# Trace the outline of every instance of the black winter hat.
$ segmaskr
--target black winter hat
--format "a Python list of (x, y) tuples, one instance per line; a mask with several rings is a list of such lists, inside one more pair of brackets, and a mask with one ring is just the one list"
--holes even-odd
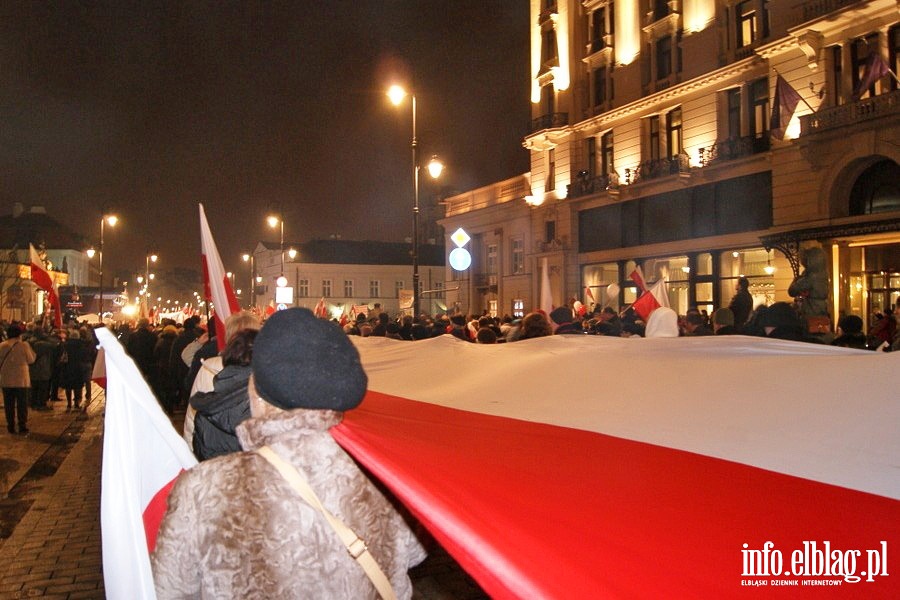
[(302, 308), (293, 308), (276, 312), (268, 318), (256, 337), (252, 361), (252, 368), (256, 390), (263, 399), (280, 408), (289, 410), (299, 408), (343, 411), (355, 408), (361, 402), (367, 388), (367, 377), (361, 365), (358, 351), (338, 325), (327, 320), (316, 318), (310, 310)]

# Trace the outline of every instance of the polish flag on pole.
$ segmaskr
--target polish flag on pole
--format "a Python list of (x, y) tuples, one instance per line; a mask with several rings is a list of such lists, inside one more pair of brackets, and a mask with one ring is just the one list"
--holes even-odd
[(641, 267), (637, 265), (634, 270), (629, 277), (635, 282), (642, 292), (647, 292), (648, 290)]
[(215, 309), (213, 316), (218, 347), (220, 351), (224, 348), (226, 341), (224, 324), (226, 319), (232, 314), (240, 310), (239, 304), (233, 291), (211, 233), (202, 203), (199, 206), (201, 234), (201, 247), (205, 294), (206, 302), (212, 302)]
[(116, 599), (155, 599), (155, 593), (149, 556), (155, 546), (157, 531), (166, 509), (166, 497), (180, 472), (196, 464), (196, 459), (182, 438), (177, 434), (134, 363), (111, 331), (99, 327), (95, 332), (105, 355), (107, 380), (101, 492), (101, 523), (104, 581), (107, 598)]
[(648, 319), (650, 314), (656, 309), (660, 307), (669, 307), (667, 292), (667, 286), (665, 280), (662, 279), (657, 282), (645, 293), (632, 304), (634, 311), (645, 321)]
[(319, 318), (327, 318), (326, 301), (324, 295), (317, 303), (314, 308), (314, 315)]
[(585, 286), (585, 296), (587, 300), (588, 298), (590, 302), (593, 303), (595, 302), (595, 299), (591, 290), (588, 286)]
[(104, 389), (107, 387), (106, 380), (105, 351), (102, 347), (99, 349), (93, 366), (91, 380)]
[(36, 250), (32, 244), (29, 244), (30, 256), (31, 277), (33, 282), (39, 287), (47, 292), (50, 303), (55, 312), (54, 317), (54, 323), (56, 328), (62, 328), (62, 313), (60, 300), (56, 282), (46, 269)]

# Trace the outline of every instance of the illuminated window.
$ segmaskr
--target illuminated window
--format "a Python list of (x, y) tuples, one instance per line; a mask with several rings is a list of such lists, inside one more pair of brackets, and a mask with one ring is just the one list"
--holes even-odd
[(768, 85), (768, 80), (764, 77), (753, 82), (750, 87), (750, 92), (752, 105), (750, 115), (750, 130), (753, 136), (757, 138), (762, 138), (767, 137), (768, 133), (769, 106)]
[(741, 92), (740, 88), (734, 88), (726, 91), (727, 113), (727, 121), (726, 128), (727, 138), (734, 139), (741, 137)]
[(613, 132), (610, 131), (602, 135), (601, 140), (601, 171), (603, 175), (611, 175), (614, 171), (614, 143)]
[(511, 274), (520, 274), (524, 273), (524, 242), (522, 238), (515, 238), (511, 240)]
[(667, 157), (671, 159), (676, 155), (681, 153), (683, 149), (682, 112), (680, 107), (670, 110), (666, 115), (667, 145)]
[(654, 115), (648, 119), (649, 133), (649, 160), (659, 160), (661, 153), (660, 125), (658, 116)]
[(740, 48), (752, 44), (757, 38), (757, 21), (756, 4), (755, 0), (747, 0), (736, 5), (735, 9), (737, 21), (737, 47)]
[(512, 302), (512, 310), (511, 310), (513, 318), (523, 318), (525, 313), (524, 308), (524, 300), (520, 299), (513, 299)]

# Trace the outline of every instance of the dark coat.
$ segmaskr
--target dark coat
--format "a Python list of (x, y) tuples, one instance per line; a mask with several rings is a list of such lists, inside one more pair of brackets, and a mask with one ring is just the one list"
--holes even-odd
[(229, 365), (214, 376), (212, 392), (198, 392), (190, 398), (191, 406), (196, 410), (193, 449), (196, 456), (200, 461), (241, 450), (235, 431), (237, 425), (250, 417), (250, 409), (247, 385), (251, 370), (250, 366)]
[(62, 366), (61, 379), (61, 386), (72, 389), (80, 387), (90, 380), (92, 373), (92, 362), (93, 354), (92, 349), (87, 341), (80, 339), (69, 338), (65, 343), (63, 347), (67, 358), (66, 363)]
[(733, 297), (728, 307), (732, 312), (734, 316), (734, 325), (737, 330), (741, 330), (748, 320), (752, 311), (753, 305), (752, 295), (745, 289), (740, 289)]

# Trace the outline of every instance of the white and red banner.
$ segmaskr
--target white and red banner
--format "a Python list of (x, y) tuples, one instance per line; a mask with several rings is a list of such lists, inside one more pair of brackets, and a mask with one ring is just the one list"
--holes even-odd
[(201, 237), (202, 266), (204, 278), (205, 298), (207, 302), (212, 302), (215, 310), (213, 317), (215, 327), (218, 349), (222, 350), (226, 343), (224, 322), (231, 314), (239, 311), (240, 307), (225, 270), (209, 227), (202, 202), (199, 206)]
[(165, 499), (179, 472), (193, 466), (197, 461), (185, 442), (176, 432), (132, 360), (111, 331), (101, 327), (96, 332), (103, 353), (107, 379), (101, 491), (101, 518), (104, 585), (107, 599), (155, 599), (149, 554), (155, 545), (156, 533), (166, 507)]
[[(898, 598), (900, 537), (900, 395), (888, 374), (898, 372), (900, 355), (740, 336), (667, 339), (629, 339), (594, 336), (554, 336), (500, 345), (465, 344), (448, 335), (413, 343), (353, 336), (369, 378), (369, 391), (361, 407), (347, 412), (332, 434), (357, 460), (382, 480), (493, 598), (734, 597), (762, 584), (790, 595), (833, 593), (862, 597)], [(465, 378), (434, 377), (433, 367), (448, 363)]]
[(54, 326), (58, 329), (62, 329), (62, 312), (57, 283), (46, 269), (36, 250), (32, 244), (29, 244), (30, 256), (31, 280), (48, 294), (49, 301), (54, 311)]

